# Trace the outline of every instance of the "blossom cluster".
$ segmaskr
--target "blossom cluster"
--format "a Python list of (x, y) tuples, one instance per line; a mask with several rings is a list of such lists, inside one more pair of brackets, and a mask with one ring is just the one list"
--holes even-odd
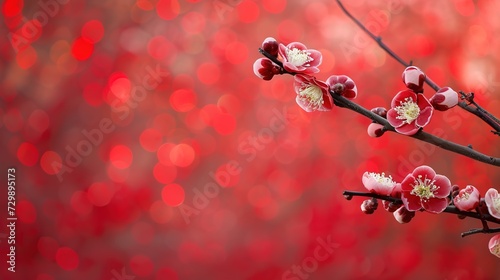
[[(424, 211), (436, 214), (445, 211), (448, 207), (453, 206), (462, 211), (469, 212), (476, 211), (479, 213), (487, 212), (493, 217), (500, 220), (500, 195), (496, 189), (490, 188), (485, 194), (484, 199), (482, 199), (478, 189), (471, 185), (467, 185), (464, 189), (459, 189), (458, 186), (453, 186), (447, 177), (436, 173), (431, 167), (423, 165), (416, 168), (404, 178), (401, 182), (394, 181), (391, 176), (387, 176), (383, 173), (365, 172), (362, 177), (362, 182), (366, 189), (372, 193), (384, 196), (395, 198), (397, 202), (389, 202), (385, 200), (383, 202), (384, 209), (393, 213), (396, 220), (401, 223), (408, 223), (415, 215), (415, 211)], [(489, 245), (490, 252), (500, 258), (500, 234), (491, 238)], [(377, 207), (377, 203), (373, 199), (363, 201), (361, 206), (362, 211), (368, 214), (372, 214)]]
[(357, 88), (354, 82), (350, 77), (343, 75), (332, 75), (325, 81), (320, 81), (310, 74), (319, 73), (318, 67), (322, 61), (322, 54), (318, 51), (313, 49), (309, 49), (303, 44), (299, 42), (293, 42), (287, 45), (279, 43), (273, 38), (270, 37), (265, 39), (262, 45), (262, 49), (282, 64), (280, 66), (268, 58), (260, 58), (255, 61), (253, 68), (255, 75), (265, 80), (271, 80), (274, 75), (282, 74), (286, 73), (294, 75), (294, 88), (297, 95), (296, 100), (297, 104), (306, 112), (321, 111), (329, 111), (333, 109), (334, 104), (331, 93), (341, 95), (348, 99), (354, 99), (357, 95)]

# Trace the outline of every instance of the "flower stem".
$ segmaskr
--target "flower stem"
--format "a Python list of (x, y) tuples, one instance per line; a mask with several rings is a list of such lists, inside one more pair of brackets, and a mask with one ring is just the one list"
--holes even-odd
[[(467, 103), (462, 101), (463, 102), (458, 102), (458, 106), (463, 109), (475, 115), (489, 125), (494, 129), (493, 133), (499, 135), (500, 135), (500, 120), (474, 102)], [(346, 9), (341, 1), (337, 0), (338, 5), (347, 16), (370, 37), (388, 54), (402, 65), (406, 67), (410, 66), (411, 64), (407, 62), (400, 57), (391, 49), (383, 42), (381, 37), (375, 35), (371, 32), (356, 18)], [(436, 91), (437, 91), (441, 88), (426, 75), (425, 81), (428, 85)], [(476, 108), (472, 108), (468, 105), (472, 105)]]

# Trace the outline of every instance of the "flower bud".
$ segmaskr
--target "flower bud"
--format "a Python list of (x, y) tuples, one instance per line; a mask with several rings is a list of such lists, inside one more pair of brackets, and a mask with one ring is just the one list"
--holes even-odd
[(457, 105), (458, 103), (458, 95), (454, 90), (449, 87), (444, 87), (440, 89), (439, 89), (429, 100), (432, 106), (437, 110), (441, 111), (445, 111)]
[(370, 199), (363, 201), (363, 203), (361, 205), (361, 210), (366, 214), (373, 214), (374, 212), (378, 207), (378, 203), (376, 199)]
[(406, 206), (402, 206), (394, 212), (393, 213), (394, 216), (396, 220), (400, 223), (409, 223), (414, 216), (415, 216), (415, 212), (413, 211), (409, 211), (404, 207)]
[(273, 56), (276, 57), (278, 56), (279, 45), (277, 41), (273, 38), (272, 37), (268, 37), (263, 41), (262, 45), (262, 49)]
[(480, 200), (480, 196), (479, 191), (473, 186), (469, 185), (464, 189), (460, 190), (458, 194), (453, 199), (454, 204), (459, 210), (466, 211), (470, 211), (476, 208), (479, 204)]
[(385, 132), (384, 127), (383, 125), (376, 123), (370, 123), (370, 125), (368, 127), (367, 132), (370, 137), (378, 137), (382, 136)]
[(498, 219), (500, 219), (500, 195), (496, 189), (492, 188), (491, 188), (486, 192), (485, 197), (485, 201), (488, 211), (490, 215)]
[(389, 201), (384, 200), (383, 199), (382, 204), (385, 210), (392, 213), (393, 212), (400, 208), (402, 205), (402, 204)]
[(384, 118), (386, 118), (387, 113), (387, 109), (383, 107), (377, 107), (372, 109), (371, 108), (371, 112), (372, 112)]
[(402, 77), (404, 84), (405, 82), (406, 87), (412, 90), (416, 93), (422, 93), (423, 91), (423, 86), (426, 76), (424, 72), (417, 67), (415, 66), (408, 66), (403, 72)]
[(491, 253), (497, 257), (500, 258), (500, 234), (497, 234), (490, 239), (488, 246)]
[(282, 73), (281, 69), (270, 60), (266, 58), (259, 58), (254, 62), (253, 67), (254, 74), (258, 77), (264, 80), (271, 80), (274, 75), (276, 74), (280, 74)]

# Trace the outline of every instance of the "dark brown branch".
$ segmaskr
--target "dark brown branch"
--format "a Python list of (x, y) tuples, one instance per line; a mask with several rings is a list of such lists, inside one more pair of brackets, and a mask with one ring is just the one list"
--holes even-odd
[[(484, 163), (496, 166), (500, 166), (500, 158), (496, 158), (481, 153), (474, 150), (469, 147), (460, 145), (446, 140), (420, 130), (420, 131), (413, 135), (406, 135), (409, 137), (417, 139), (434, 145), (446, 150), (457, 153)], [(356, 112), (378, 123), (383, 125), (385, 130), (388, 131), (395, 132), (395, 130), (386, 119), (355, 103), (347, 99), (340, 95), (330, 92), (336, 105)], [(283, 68), (283, 63), (259, 47), (259, 52), (274, 62), (274, 63)], [(294, 73), (290, 73), (283, 69), (283, 73), (294, 75)]]
[[(341, 1), (337, 0), (338, 5), (347, 16), (362, 30), (371, 38), (388, 54), (402, 65), (406, 67), (410, 66), (412, 63), (408, 63), (400, 57), (393, 51), (383, 42), (381, 37), (375, 35), (370, 31), (356, 18), (346, 9)], [(489, 125), (494, 129), (493, 133), (500, 135), (500, 121), (495, 117), (491, 114), (485, 110), (476, 103), (472, 103), (468, 104), (465, 102), (459, 102), (458, 105), (461, 108), (475, 115)], [(428, 77), (426, 77), (425, 82), (432, 88), (437, 91), (441, 88)], [(471, 108), (470, 105), (471, 104), (476, 108)]]
[(461, 233), (461, 236), (464, 237), (475, 234), (480, 233), (489, 234), (493, 233), (497, 233), (500, 232), (500, 228), (496, 228), (492, 229), (488, 228), (487, 229), (483, 228), (481, 229), (472, 229), (468, 231)]

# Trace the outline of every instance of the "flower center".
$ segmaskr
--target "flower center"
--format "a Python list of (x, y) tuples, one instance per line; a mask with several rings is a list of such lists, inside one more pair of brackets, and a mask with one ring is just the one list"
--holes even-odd
[(427, 178), (422, 179), (422, 175), (421, 176), (420, 174), (414, 182), (413, 189), (410, 193), (419, 197), (424, 200), (435, 197), (434, 192), (439, 189), (439, 187), (434, 185), (434, 180), (431, 180)]
[(295, 66), (301, 66), (308, 62), (313, 61), (313, 58), (310, 57), (308, 53), (302, 50), (295, 48), (291, 49), (286, 49), (287, 58), (290, 63)]
[(495, 245), (492, 249), (491, 247), (491, 253), (495, 255), (496, 256), (500, 256), (500, 244)]
[(401, 105), (394, 108), (398, 114), (397, 119), (399, 119), (403, 120), (408, 124), (412, 123), (419, 116), (420, 110), (417, 103), (415, 103), (410, 97), (406, 97), (404, 101), (400, 102)]
[(382, 174), (370, 172), (368, 174), (379, 183), (385, 186), (390, 187), (394, 186), (396, 183), (392, 180), (392, 176), (389, 175), (387, 178), (385, 175), (385, 173), (380, 173)]
[(498, 198), (493, 198), (492, 200), (494, 208), (496, 209), (500, 209), (500, 197), (496, 197)]
[(320, 87), (313, 85), (307, 85), (307, 86), (299, 90), (299, 97), (307, 102), (313, 109), (317, 109), (318, 108), (324, 103), (322, 91)]

